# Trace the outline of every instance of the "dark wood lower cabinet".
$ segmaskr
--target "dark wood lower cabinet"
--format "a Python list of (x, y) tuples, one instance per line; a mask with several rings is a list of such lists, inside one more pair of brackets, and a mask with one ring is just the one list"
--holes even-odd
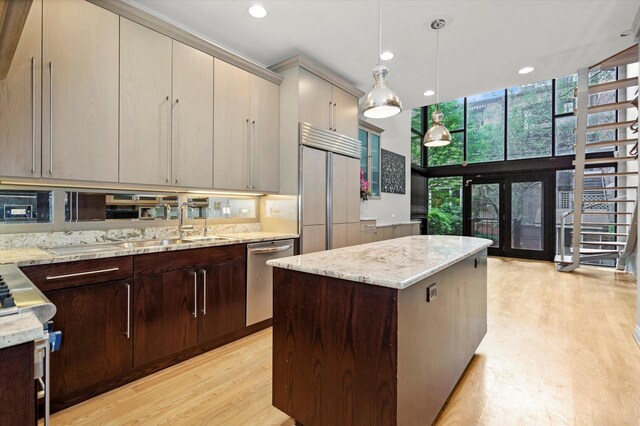
[(246, 327), (246, 244), (224, 246), (81, 261), (24, 267), (23, 271), (58, 308), (53, 320), (56, 330), (62, 330), (62, 342), (60, 350), (51, 354), (51, 407), (54, 412), (258, 331), (271, 326), (271, 319)]
[(134, 333), (135, 337), (134, 354), (134, 366), (139, 367), (197, 345), (197, 319), (194, 314), (197, 310), (196, 295), (198, 283), (197, 271), (192, 270), (180, 270), (134, 278)]
[(51, 353), (51, 394), (53, 400), (62, 399), (69, 395), (129, 372), (132, 367), (132, 347), (133, 337), (128, 326), (129, 322), (128, 301), (131, 289), (131, 281), (123, 280), (45, 292), (45, 295), (57, 306), (57, 312), (54, 318), (55, 328), (62, 331), (62, 342), (60, 350)]
[(31, 425), (36, 425), (36, 390), (34, 376), (34, 342), (30, 342), (6, 348), (0, 350), (0, 392), (0, 426)]
[(245, 276), (246, 270), (244, 262), (235, 260), (210, 266), (200, 271), (203, 287), (201, 309), (198, 314), (198, 342), (205, 343), (241, 329), (245, 326), (246, 294)]

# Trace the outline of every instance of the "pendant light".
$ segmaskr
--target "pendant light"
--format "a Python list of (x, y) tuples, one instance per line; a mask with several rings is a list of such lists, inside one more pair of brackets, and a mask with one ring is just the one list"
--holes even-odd
[(379, 45), (378, 64), (373, 70), (374, 85), (370, 91), (365, 97), (363, 105), (363, 116), (370, 118), (386, 118), (396, 115), (402, 111), (402, 104), (397, 94), (388, 86), (386, 81), (389, 71), (387, 67), (381, 63), (381, 53), (382, 55), (381, 42), (382, 37), (381, 34), (382, 29), (381, 18), (381, 0), (379, 0)]
[(445, 19), (436, 19), (431, 24), (431, 28), (435, 30), (437, 35), (436, 52), (436, 109), (432, 114), (433, 125), (428, 130), (425, 134), (423, 141), (423, 146), (432, 147), (445, 146), (451, 143), (451, 135), (448, 129), (442, 123), (444, 116), (443, 112), (439, 108), (439, 70), (438, 66), (439, 50), (439, 30), (445, 26)]

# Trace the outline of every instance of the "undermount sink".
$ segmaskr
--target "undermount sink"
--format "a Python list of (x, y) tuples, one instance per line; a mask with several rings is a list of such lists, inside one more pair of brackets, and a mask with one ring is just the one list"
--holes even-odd
[(126, 242), (118, 244), (119, 247), (127, 249), (150, 247), (165, 246), (191, 242), (183, 239), (162, 239), (160, 240), (156, 240), (134, 241)]
[(189, 242), (204, 242), (215, 241), (230, 240), (234, 240), (236, 239), (231, 237), (213, 236), (205, 236), (207, 237), (201, 236), (197, 237), (193, 236), (195, 237), (186, 237), (182, 240)]

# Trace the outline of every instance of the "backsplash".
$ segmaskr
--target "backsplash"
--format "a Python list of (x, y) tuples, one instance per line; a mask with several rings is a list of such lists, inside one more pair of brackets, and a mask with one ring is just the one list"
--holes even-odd
[[(178, 238), (179, 234), (176, 226), (170, 227), (159, 227), (99, 230), (30, 233), (0, 234), (0, 249), (7, 249), (29, 247), (51, 247), (71, 245), (105, 243), (117, 241)], [(261, 231), (261, 223), (245, 223), (241, 224), (221, 224), (207, 226), (209, 235), (245, 232), (256, 232)], [(203, 235), (204, 227), (196, 225), (193, 230), (184, 231), (185, 236)]]

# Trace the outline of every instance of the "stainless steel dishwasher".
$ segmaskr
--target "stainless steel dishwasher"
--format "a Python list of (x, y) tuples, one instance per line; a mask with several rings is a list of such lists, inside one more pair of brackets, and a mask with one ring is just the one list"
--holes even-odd
[(273, 282), (272, 267), (265, 264), (268, 260), (285, 257), (292, 256), (294, 252), (294, 240), (281, 240), (263, 243), (249, 244), (247, 248), (247, 298), (246, 321), (246, 326), (268, 319), (272, 317), (273, 307)]

